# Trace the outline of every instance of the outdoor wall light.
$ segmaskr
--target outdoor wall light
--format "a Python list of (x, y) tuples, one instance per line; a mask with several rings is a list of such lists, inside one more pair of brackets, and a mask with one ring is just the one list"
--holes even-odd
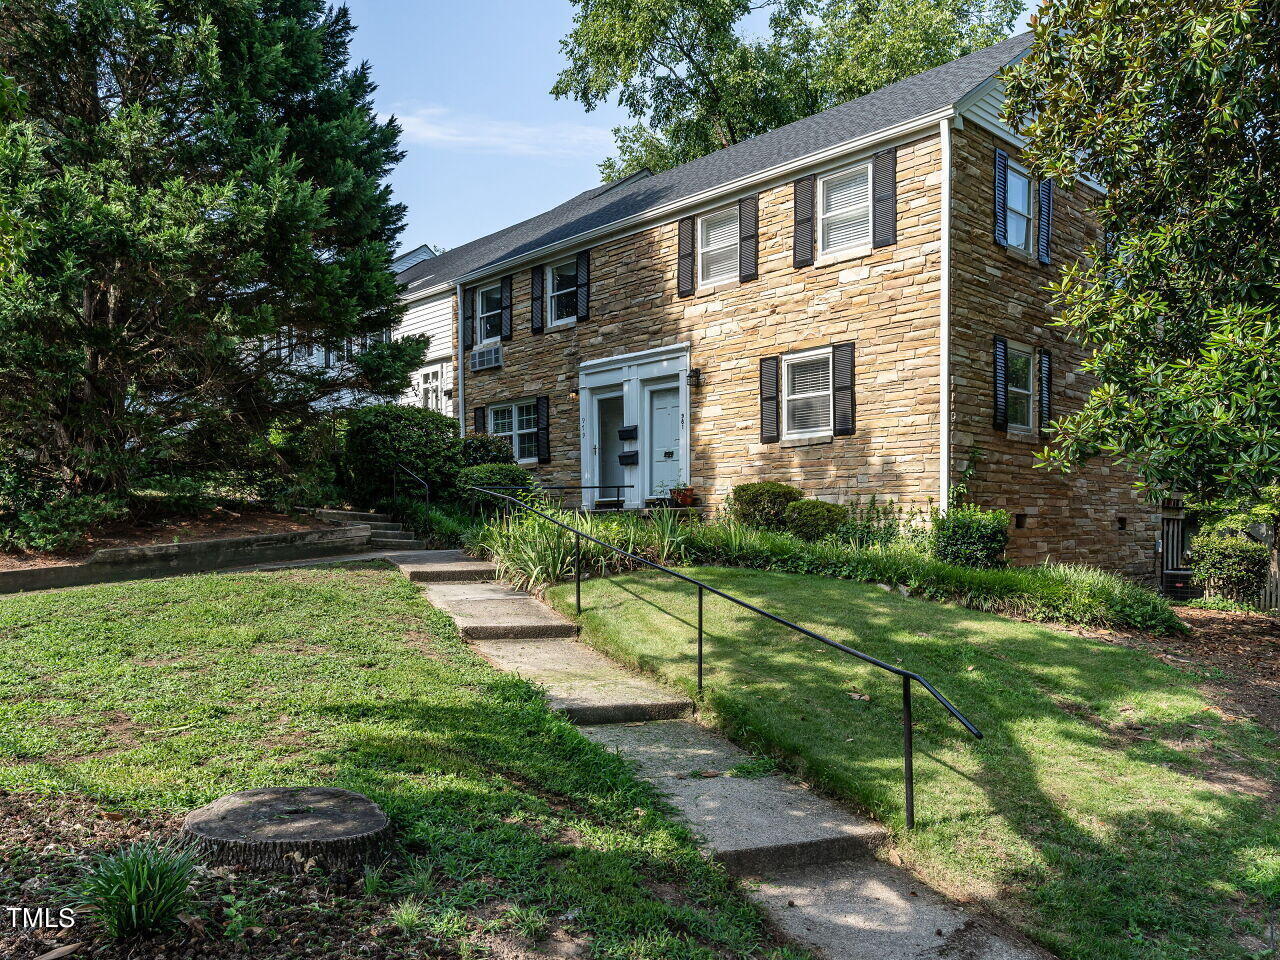
[(687, 383), (690, 388), (695, 389), (701, 386), (701, 372), (700, 368), (695, 367), (688, 370), (687, 375)]

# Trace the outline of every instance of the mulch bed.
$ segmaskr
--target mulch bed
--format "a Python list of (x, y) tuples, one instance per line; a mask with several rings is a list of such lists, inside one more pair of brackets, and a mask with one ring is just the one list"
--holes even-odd
[(1250, 717), (1280, 734), (1280, 618), (1266, 614), (1224, 612), (1179, 607), (1176, 612), (1192, 628), (1186, 635), (1166, 636), (1088, 631), (1089, 636), (1146, 650), (1165, 662), (1185, 670), (1206, 674), (1203, 684), (1220, 706), (1238, 715)]
[(56, 553), (16, 553), (0, 552), (0, 570), (29, 569), (85, 562), (97, 550), (119, 547), (146, 546), (329, 528), (330, 525), (307, 516), (289, 514), (253, 507), (234, 510), (219, 508), (191, 516), (123, 521), (106, 525), (89, 535), (82, 545), (71, 551)]
[(31, 931), (15, 930), (7, 907), (51, 908), (55, 917), (68, 899), (57, 891), (74, 883), (95, 853), (117, 849), (136, 840), (166, 841), (175, 838), (182, 818), (169, 813), (118, 812), (74, 795), (47, 796), (0, 791), (0, 955), (10, 960), (36, 960), (57, 949), (80, 943), (69, 960), (260, 960), (265, 957), (326, 959), (452, 957), (454, 952), (438, 950), (431, 937), (407, 937), (387, 923), (388, 902), (364, 897), (361, 875), (292, 874), (250, 877), (226, 868), (202, 869), (196, 885), (197, 904), (180, 929), (158, 938), (129, 942), (112, 941), (92, 920), (78, 916), (73, 928)]

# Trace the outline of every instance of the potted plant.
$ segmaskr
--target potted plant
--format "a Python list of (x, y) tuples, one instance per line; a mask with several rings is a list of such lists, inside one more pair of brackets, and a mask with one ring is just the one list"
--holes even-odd
[(692, 487), (685, 485), (678, 485), (672, 487), (668, 492), (669, 500), (677, 507), (689, 507), (694, 505), (697, 499)]

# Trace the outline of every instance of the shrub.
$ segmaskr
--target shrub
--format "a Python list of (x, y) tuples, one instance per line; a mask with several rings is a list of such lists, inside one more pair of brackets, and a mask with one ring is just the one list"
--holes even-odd
[(515, 459), (510, 441), (484, 433), (476, 434), (472, 433), (464, 437), (462, 443), (462, 458), (464, 468), (489, 464), (515, 464)]
[(744, 483), (734, 487), (729, 502), (729, 508), (732, 516), (741, 523), (767, 530), (783, 530), (785, 523), (785, 510), (789, 504), (804, 499), (804, 493), (796, 487), (773, 481)]
[(934, 513), (930, 538), (930, 548), (934, 557), (942, 562), (980, 569), (994, 568), (1003, 565), (1008, 539), (1009, 514), (1000, 510), (987, 510), (977, 505), (961, 504), (952, 507), (944, 513)]
[(848, 516), (848, 509), (836, 504), (814, 499), (805, 499), (789, 503), (784, 510), (784, 524), (787, 531), (805, 541), (814, 541), (826, 539), (834, 535), (845, 522)]
[[(466, 488), (475, 486), (494, 487), (518, 487), (533, 488), (534, 478), (530, 472), (512, 463), (490, 463), (465, 468), (458, 474), (459, 499), (463, 507), (476, 514), (492, 511), (503, 503), (493, 497)], [(502, 491), (509, 495), (514, 495), (515, 491)]]
[(458, 471), (462, 468), (462, 445), (457, 421), (438, 412), (416, 407), (388, 404), (359, 408), (351, 413), (345, 439), (346, 462), (351, 499), (358, 505), (371, 507), (390, 501), (395, 490), (412, 490), (416, 484), (397, 468), (401, 463), (429, 483), (431, 502), (444, 502), (455, 494)]
[(191, 901), (190, 884), (194, 875), (196, 862), (192, 852), (149, 842), (138, 842), (118, 851), (99, 855), (91, 864), (74, 893), (76, 905), (86, 910), (103, 925), (110, 937), (119, 938), (162, 931), (172, 926)]
[(58, 498), (0, 519), (0, 548), (39, 551), (57, 551), (70, 549), (81, 543), (90, 529), (103, 523), (123, 517), (128, 513), (125, 501), (104, 495), (81, 495)]
[(926, 546), (928, 525), (924, 523), (921, 512), (917, 510), (904, 510), (891, 500), (881, 502), (873, 495), (866, 500), (857, 499), (848, 505), (846, 518), (835, 534), (836, 538), (856, 547), (886, 546), (895, 542), (917, 543), (922, 547)]
[(414, 532), (416, 539), (426, 542), (428, 549), (454, 549), (462, 547), (476, 522), (474, 518), (451, 505), (434, 506), (420, 500), (401, 497), (391, 502), (386, 509), (398, 521)]
[(1187, 560), (1197, 580), (1215, 595), (1239, 604), (1255, 606), (1265, 583), (1270, 563), (1270, 551), (1267, 546), (1240, 534), (1215, 532), (1198, 535), (1192, 539)]

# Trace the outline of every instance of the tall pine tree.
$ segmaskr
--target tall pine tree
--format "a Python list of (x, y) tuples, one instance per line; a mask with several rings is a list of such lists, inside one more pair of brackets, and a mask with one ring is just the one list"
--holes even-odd
[(302, 364), (297, 359), (388, 328), (400, 316), (396, 286), (388, 267), (404, 214), (383, 180), (400, 157), (397, 125), (374, 115), (369, 66), (349, 64), (350, 18), (345, 8), (329, 9), (322, 0), (6, 0), (0, 4), (0, 69), (23, 89), (22, 116), (0, 119), (0, 210), (11, 261), (0, 277), (0, 455), (76, 490), (120, 492), (169, 455), (198, 447), (209, 463), (234, 463), (243, 448), (278, 419), (305, 416), (315, 405), (351, 389), (394, 392), (422, 359), (421, 340), (382, 344), (349, 362)]

